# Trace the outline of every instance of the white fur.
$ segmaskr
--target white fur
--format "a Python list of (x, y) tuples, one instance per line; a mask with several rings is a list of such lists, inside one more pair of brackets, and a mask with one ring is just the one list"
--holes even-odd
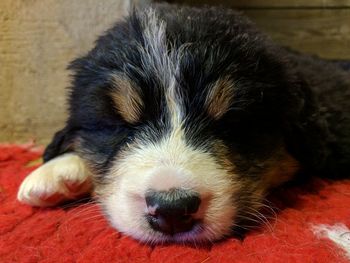
[(157, 16), (155, 11), (151, 7), (143, 18), (143, 22), (145, 42), (145, 47), (140, 46), (140, 50), (142, 57), (143, 66), (152, 70), (155, 76), (158, 76), (160, 81), (162, 84), (165, 91), (168, 110), (171, 117), (170, 121), (174, 125), (178, 125), (183, 118), (182, 103), (182, 99), (177, 87), (176, 75), (178, 75), (180, 58), (186, 45), (184, 45), (177, 50), (173, 49), (169, 50), (166, 38), (166, 22)]
[[(39, 206), (43, 207), (48, 206), (52, 206), (66, 200), (75, 199), (83, 194), (88, 193), (91, 189), (91, 180), (90, 175), (85, 165), (80, 157), (73, 153), (67, 153), (53, 159), (38, 168), (25, 178), (20, 187), (17, 197), (19, 201), (34, 206)], [(77, 191), (73, 191), (66, 185), (75, 185)], [(53, 200), (47, 201), (46, 199), (51, 196), (58, 196)]]
[(312, 228), (315, 235), (321, 238), (327, 238), (334, 242), (337, 246), (341, 248), (346, 252), (346, 256), (350, 259), (350, 229), (346, 226), (343, 224), (339, 223), (332, 226), (330, 225), (321, 225), (313, 226)]
[(174, 75), (175, 71), (175, 53), (168, 50), (166, 39), (166, 22), (158, 18), (154, 9), (150, 8), (145, 14), (143, 18), (143, 34), (145, 38), (145, 47), (140, 46), (140, 51), (142, 55), (141, 60), (142, 58), (143, 67), (151, 69), (160, 80), (164, 87), (168, 87)]

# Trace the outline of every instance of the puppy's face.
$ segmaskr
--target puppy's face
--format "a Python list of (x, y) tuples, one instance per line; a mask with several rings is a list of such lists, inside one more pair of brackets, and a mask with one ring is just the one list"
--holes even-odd
[[(275, 60), (270, 61), (262, 50), (259, 54), (259, 59), (248, 54), (242, 54), (239, 39), (228, 44), (219, 40), (204, 44), (200, 42), (182, 43), (174, 40), (177, 32), (168, 31), (165, 23), (152, 12), (137, 19), (142, 40), (127, 39), (128, 48), (120, 46), (118, 51), (107, 45), (108, 35), (98, 43), (97, 49), (74, 65), (77, 72), (75, 86), (71, 99), (71, 124), (76, 126), (78, 131), (73, 147), (87, 162), (94, 175), (95, 190), (99, 200), (113, 226), (119, 230), (145, 242), (188, 241), (198, 242), (218, 239), (230, 233), (233, 227), (241, 225), (244, 220), (257, 221), (257, 212), (268, 189), (289, 179), (297, 169), (297, 162), (286, 152), (281, 124), (283, 116), (284, 99), (279, 90), (290, 84), (283, 83), (283, 71)], [(92, 64), (100, 63), (98, 71), (88, 72)], [(96, 58), (99, 53), (103, 60)]]

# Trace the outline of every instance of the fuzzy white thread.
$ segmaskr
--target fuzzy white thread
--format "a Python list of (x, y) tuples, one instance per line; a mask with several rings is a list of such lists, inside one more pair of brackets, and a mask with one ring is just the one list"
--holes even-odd
[(350, 259), (350, 229), (342, 223), (341, 223), (336, 224), (331, 226), (329, 225), (323, 225), (325, 224), (314, 226), (312, 228), (313, 232), (317, 237), (322, 238), (327, 238), (334, 242), (338, 247), (342, 248), (346, 252), (346, 256)]

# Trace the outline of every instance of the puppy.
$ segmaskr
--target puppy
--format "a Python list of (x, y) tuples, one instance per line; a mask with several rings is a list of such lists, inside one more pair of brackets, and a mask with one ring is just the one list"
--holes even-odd
[(140, 11), (133, 11), (97, 40), (96, 45), (89, 53), (71, 63), (73, 78), (69, 102), (69, 117), (65, 127), (56, 134), (44, 154), (45, 163), (26, 178), (19, 189), (18, 198), (21, 202), (36, 206), (52, 206), (64, 201), (75, 199), (93, 190), (107, 217), (116, 229), (144, 242), (203, 242), (216, 240), (231, 234), (232, 228), (242, 226), (244, 220), (255, 220), (269, 190), (291, 180), (300, 169), (334, 178), (348, 176), (350, 164), (350, 74), (340, 64), (297, 53), (278, 46), (256, 28), (247, 18), (232, 10), (212, 7), (196, 8), (174, 6), (162, 4)]

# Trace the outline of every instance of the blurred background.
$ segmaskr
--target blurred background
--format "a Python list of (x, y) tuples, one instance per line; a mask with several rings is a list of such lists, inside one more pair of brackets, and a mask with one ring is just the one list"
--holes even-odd
[[(149, 0), (34, 0), (0, 0), (0, 142), (15, 142), (22, 143), (34, 140), (39, 144), (47, 144), (54, 132), (62, 127), (67, 116), (66, 109), (66, 89), (69, 85), (69, 73), (66, 69), (67, 64), (77, 56), (84, 54), (91, 48), (96, 37), (124, 15), (127, 11), (131, 4), (140, 5), (147, 5)], [(196, 5), (207, 4), (222, 5), (238, 9), (250, 17), (261, 29), (269, 34), (278, 42), (304, 52), (313, 53), (325, 58), (340, 59), (350, 59), (350, 0), (218, 0), (214, 1), (206, 0), (181, 0), (168, 2)]]

